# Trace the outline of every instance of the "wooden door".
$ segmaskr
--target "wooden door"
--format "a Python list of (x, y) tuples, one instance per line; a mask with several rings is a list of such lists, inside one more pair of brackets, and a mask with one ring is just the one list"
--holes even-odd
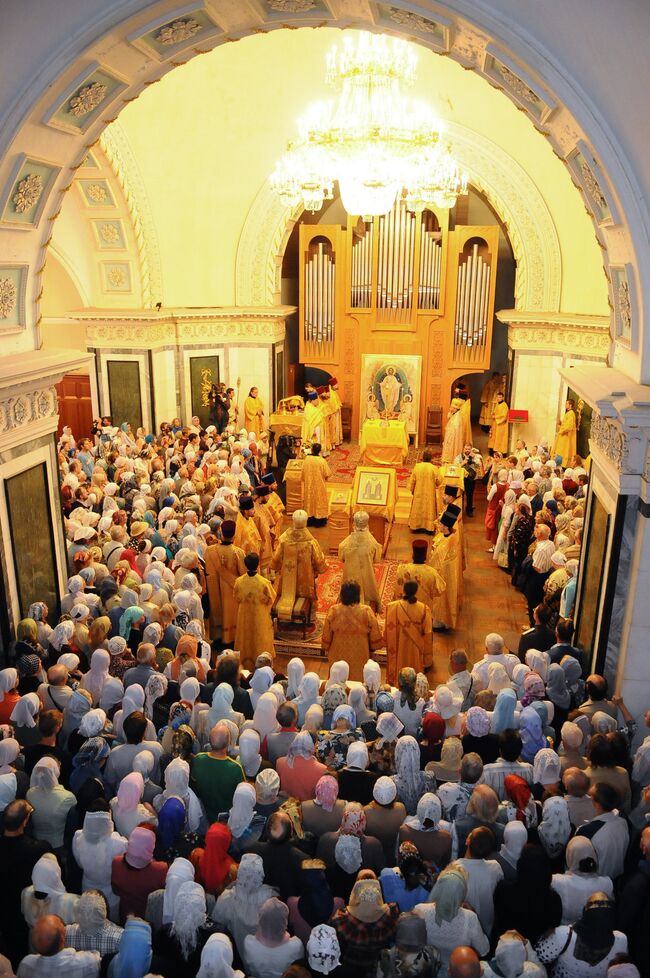
[(61, 435), (64, 425), (69, 425), (77, 442), (82, 437), (90, 436), (93, 422), (90, 382), (90, 377), (86, 374), (67, 374), (56, 386), (59, 404), (59, 422), (57, 437)]

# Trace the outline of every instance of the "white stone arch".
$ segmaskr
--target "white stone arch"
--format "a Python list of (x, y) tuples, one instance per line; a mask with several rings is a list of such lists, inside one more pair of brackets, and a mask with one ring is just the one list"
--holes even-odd
[[(468, 175), (471, 184), (484, 194), (506, 227), (516, 262), (515, 308), (525, 311), (554, 312), (559, 311), (562, 274), (560, 245), (554, 222), (541, 192), (524, 169), (503, 150), (488, 139), (458, 124), (448, 123), (446, 128), (455, 156)], [(267, 180), (258, 193), (247, 215), (238, 246), (236, 269), (236, 303), (243, 306), (279, 304), (283, 254), (291, 231), (302, 210), (289, 208), (276, 196)]]
[[(354, 27), (394, 33), (454, 59), (503, 91), (529, 118), (568, 167), (594, 221), (596, 235), (602, 247), (616, 324), (632, 324), (629, 344), (617, 343), (616, 363), (644, 383), (650, 380), (650, 342), (643, 344), (639, 326), (650, 291), (650, 215), (640, 183), (601, 109), (537, 35), (513, 20), (508, 11), (476, 0), (448, 0), (433, 7), (413, 0), (395, 0), (390, 4), (368, 4), (366, 0), (307, 0), (257, 0), (244, 5), (208, 0), (197, 0), (196, 12), (211, 25), (208, 30), (157, 54), (145, 44), (148, 35), (191, 11), (176, 0), (122, 0), (109, 4), (89, 4), (87, 17), (79, 17), (79, 4), (57, 5), (57, 23), (41, 31), (49, 46), (38, 54), (39, 69), (20, 77), (21, 88), (9, 87), (0, 104), (0, 184), (10, 196), (11, 177), (22, 158), (32, 156), (51, 164), (56, 175), (47, 188), (47, 198), (37, 225), (16, 233), (0, 223), (0, 256), (10, 256), (8, 264), (21, 267), (21, 320), (16, 328), (3, 329), (3, 350), (15, 353), (40, 344), (38, 325), (42, 274), (52, 225), (76, 167), (120, 109), (173, 68), (223, 43), (282, 27)], [(110, 69), (117, 83), (79, 131), (56, 132), (55, 115), (95, 68)], [(13, 19), (9, 50), (20, 51), (23, 62), (29, 57), (34, 21)]]

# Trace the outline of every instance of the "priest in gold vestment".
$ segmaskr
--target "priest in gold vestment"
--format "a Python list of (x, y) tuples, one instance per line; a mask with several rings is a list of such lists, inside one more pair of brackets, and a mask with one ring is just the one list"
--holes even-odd
[(416, 581), (408, 581), (404, 583), (403, 597), (388, 604), (386, 611), (384, 635), (387, 655), (387, 681), (393, 685), (397, 684), (397, 677), (400, 669), (408, 666), (413, 668), (418, 672), (423, 672), (427, 662), (432, 662), (432, 622), (431, 613), (426, 605), (417, 599), (418, 585)]
[(338, 557), (343, 563), (342, 583), (349, 581), (356, 581), (360, 588), (360, 601), (362, 605), (368, 605), (377, 613), (380, 608), (380, 595), (373, 566), (381, 560), (382, 547), (368, 529), (369, 514), (361, 510), (354, 514), (353, 519), (354, 530), (338, 546)]
[(330, 377), (329, 384), (330, 400), (334, 406), (334, 418), (335, 434), (334, 445), (337, 446), (341, 444), (343, 440), (342, 425), (342, 416), (341, 412), (342, 404), (341, 398), (338, 389), (338, 381), (336, 377)]
[(347, 581), (342, 584), (339, 602), (329, 610), (324, 623), (321, 643), (330, 663), (341, 660), (346, 661), (350, 668), (349, 679), (356, 681), (363, 681), (363, 669), (372, 652), (382, 647), (383, 638), (380, 626), (372, 609), (366, 604), (360, 602), (360, 589), (357, 581)]
[(552, 456), (556, 457), (560, 455), (562, 466), (567, 467), (576, 453), (577, 431), (576, 415), (574, 409), (574, 401), (568, 398), (565, 405), (565, 413), (563, 419), (559, 424), (553, 447)]
[(268, 487), (263, 485), (257, 487), (254, 492), (254, 513), (253, 518), (262, 542), (262, 547), (258, 554), (260, 558), (260, 571), (264, 576), (268, 576), (275, 546), (275, 532), (276, 520), (268, 504), (268, 498), (270, 494)]
[(306, 392), (306, 397), (301, 432), (301, 438), (304, 446), (309, 447), (313, 441), (320, 441), (323, 426), (325, 422), (322, 406), (317, 392), (314, 388)]
[(440, 532), (432, 539), (428, 562), (438, 573), (447, 586), (439, 597), (434, 600), (432, 611), (434, 627), (455, 628), (462, 596), (462, 570), (461, 537), (455, 525), (461, 508), (450, 503), (441, 516), (439, 522)]
[(503, 380), (500, 374), (495, 370), (489, 379), (485, 384), (481, 392), (480, 399), (481, 406), (479, 420), (479, 425), (486, 430), (490, 427), (493, 408), (493, 404), (497, 391), (503, 390)]
[(276, 593), (270, 582), (258, 573), (259, 559), (256, 554), (248, 554), (244, 559), (246, 573), (234, 583), (234, 597), (238, 607), (235, 640), (235, 651), (239, 652), (242, 665), (252, 662), (263, 652), (274, 653), (274, 636), (271, 612), (276, 597)]
[(279, 620), (290, 621), (296, 601), (301, 598), (310, 600), (312, 614), (315, 610), (317, 598), (316, 585), (317, 576), (327, 570), (327, 562), (319, 545), (307, 528), (307, 513), (303, 510), (296, 510), (292, 516), (293, 526), (281, 534), (271, 565), (278, 573), (276, 580), (277, 590), (279, 595), (276, 609)]
[(437, 513), (436, 490), (438, 479), (438, 469), (432, 462), (432, 451), (425, 449), (422, 456), (422, 461), (416, 463), (409, 479), (408, 490), (413, 496), (408, 525), (411, 531), (419, 531), (434, 532)]
[(210, 636), (212, 640), (217, 640), (231, 647), (235, 637), (237, 618), (237, 605), (234, 598), (234, 586), (237, 579), (245, 574), (244, 551), (233, 544), (236, 527), (235, 521), (225, 519), (221, 525), (222, 542), (207, 547), (204, 558), (208, 592), (210, 604)]
[(264, 429), (264, 406), (259, 396), (257, 387), (252, 387), (244, 403), (244, 407), (245, 425), (249, 432), (254, 432), (258, 437)]
[[(487, 448), (504, 455), (508, 452), (509, 432), (509, 428), (508, 417), (509, 409), (503, 394), (500, 390), (496, 396)], [(462, 445), (460, 451), (462, 451)]]
[(262, 540), (255, 519), (254, 502), (251, 496), (242, 496), (239, 500), (240, 511), (237, 517), (234, 544), (243, 550), (245, 554), (254, 553), (258, 555), (262, 552)]
[(455, 397), (451, 402), (443, 442), (441, 457), (443, 463), (453, 462), (457, 455), (462, 453), (465, 444), (472, 441), (471, 420), (471, 401)]
[[(432, 614), (436, 600), (445, 592), (447, 586), (445, 581), (437, 570), (426, 562), (428, 542), (422, 539), (417, 539), (412, 542), (412, 561), (400, 564), (397, 569), (393, 598), (397, 601), (403, 595), (404, 584), (408, 581), (416, 581), (418, 585), (417, 598), (427, 606)], [(431, 658), (425, 661), (425, 668), (429, 668), (434, 664)]]
[(268, 498), (268, 504), (274, 516), (277, 527), (281, 524), (286, 508), (277, 491), (278, 487), (275, 475), (271, 470), (261, 477), (262, 484), (268, 486), (270, 491)]
[(311, 448), (311, 454), (304, 458), (301, 473), (301, 479), (303, 486), (303, 508), (307, 511), (310, 525), (326, 525), (329, 509), (326, 482), (331, 473), (328, 464), (321, 456), (321, 447), (320, 443), (314, 443)]

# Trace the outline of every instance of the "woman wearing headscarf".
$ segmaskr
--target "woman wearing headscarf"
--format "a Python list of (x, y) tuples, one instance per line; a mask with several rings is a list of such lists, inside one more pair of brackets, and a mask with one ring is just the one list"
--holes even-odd
[(70, 787), (76, 795), (86, 780), (91, 779), (99, 779), (103, 782), (102, 773), (110, 752), (107, 742), (102, 737), (92, 736), (85, 741), (72, 759), (72, 773), (70, 777)]
[(181, 800), (185, 807), (185, 828), (192, 833), (204, 831), (207, 822), (200, 800), (190, 785), (190, 765), (187, 760), (180, 757), (176, 757), (170, 761), (165, 769), (164, 778), (165, 787), (161, 794), (157, 795), (153, 803), (154, 808), (158, 813), (168, 800), (175, 797)]
[(476, 913), (462, 906), (467, 896), (468, 879), (465, 871), (459, 866), (452, 865), (441, 872), (430, 894), (428, 902), (416, 906), (413, 911), (426, 922), (427, 934), (427, 942), (435, 946), (440, 952), (440, 974), (445, 975), (448, 971), (450, 955), (456, 946), (471, 946), (481, 958), (489, 951), (489, 941), (482, 929)]
[(569, 841), (566, 850), (566, 871), (554, 874), (552, 880), (552, 889), (558, 893), (562, 902), (562, 924), (573, 924), (581, 915), (587, 899), (595, 892), (604, 892), (608, 897), (613, 898), (613, 884), (610, 877), (598, 875), (598, 856), (590, 840), (584, 837), (576, 836)]
[(244, 729), (239, 738), (239, 761), (243, 768), (246, 775), (247, 779), (251, 780), (256, 778), (259, 772), (266, 764), (262, 757), (260, 750), (261, 746), (260, 736), (255, 729)]
[(83, 822), (83, 828), (76, 831), (72, 841), (72, 851), (77, 864), (83, 872), (82, 890), (95, 889), (101, 891), (108, 902), (111, 915), (115, 913), (119, 901), (111, 888), (112, 859), (126, 852), (127, 840), (114, 830), (114, 825), (110, 813), (105, 811), (86, 812)]
[(110, 619), (106, 614), (93, 620), (89, 628), (89, 645), (92, 654), (97, 649), (108, 650), (108, 641), (112, 625)]
[(420, 726), (425, 702), (417, 696), (415, 687), (417, 675), (415, 670), (410, 667), (403, 667), (399, 672), (397, 679), (398, 692), (394, 699), (393, 713), (403, 722), (406, 734), (415, 736)]
[(557, 862), (563, 854), (573, 830), (571, 824), (566, 799), (558, 796), (547, 798), (543, 805), (542, 820), (538, 828), (538, 834), (541, 844), (550, 860)]
[(516, 715), (517, 699), (515, 691), (509, 686), (503, 688), (498, 692), (496, 702), (490, 724), (490, 732), (497, 735), (508, 729), (516, 729), (518, 726), (518, 718)]
[(48, 621), (49, 610), (47, 605), (43, 601), (31, 603), (28, 609), (28, 617), (36, 622), (37, 628), (37, 640), (40, 646), (48, 652), (50, 640), (53, 630)]
[(438, 784), (461, 782), (461, 767), (463, 756), (463, 749), (461, 740), (457, 737), (447, 737), (442, 744), (440, 760), (429, 762), (426, 766), (425, 770), (433, 773)]
[(183, 633), (176, 646), (174, 659), (165, 667), (165, 674), (167, 678), (180, 683), (187, 674), (188, 669), (193, 668), (196, 677), (201, 684), (206, 682), (206, 671), (204, 661), (198, 658), (198, 642), (195, 636)]
[[(403, 723), (392, 711), (392, 698), (388, 696), (391, 706), (391, 710), (378, 713), (378, 718), (376, 722), (376, 738), (370, 748), (369, 755), (369, 766), (372, 771), (379, 775), (391, 773), (396, 769), (394, 760), (396, 744), (404, 729)], [(385, 694), (379, 694), (377, 700), (381, 706), (381, 697)]]
[(84, 738), (79, 735), (75, 736), (84, 716), (92, 710), (93, 706), (92, 695), (86, 690), (78, 687), (69, 698), (63, 711), (64, 719), (61, 737), (64, 746), (72, 755), (78, 750)]
[(544, 682), (537, 672), (530, 671), (525, 677), (523, 684), (523, 693), (520, 702), (522, 708), (527, 707), (536, 701), (540, 701), (544, 699), (546, 695), (546, 691)]
[(191, 854), (190, 859), (195, 868), (196, 880), (202, 884), (207, 892), (217, 896), (229, 884), (236, 874), (237, 864), (229, 854), (232, 837), (229, 827), (221, 822), (215, 822), (209, 828), (205, 836), (205, 843), (204, 848), (197, 848)]
[(202, 951), (199, 971), (197, 973), (196, 978), (244, 978), (243, 971), (232, 969), (233, 959), (233, 951), (231, 942), (228, 936), (218, 932), (209, 938)]
[(162, 792), (162, 788), (151, 779), (152, 774), (156, 765), (156, 759), (150, 750), (141, 750), (135, 756), (132, 763), (133, 771), (140, 774), (143, 778), (144, 788), (142, 798), (143, 803), (153, 805), (154, 801)]
[[(353, 710), (344, 702), (337, 706), (332, 715), (332, 725), (330, 730), (326, 730), (320, 733), (317, 746), (317, 757), (325, 763), (330, 770), (340, 770), (345, 764), (349, 746), (356, 741), (360, 741), (364, 739), (362, 731), (357, 728), (356, 717)], [(327, 691), (323, 698), (324, 703), (327, 696), (341, 687), (334, 686)]]
[(109, 668), (109, 675), (123, 682), (123, 679), (125, 674), (128, 669), (134, 667), (137, 663), (128, 646), (125, 639), (118, 635), (108, 639), (108, 650), (111, 657)]
[(305, 665), (302, 658), (294, 657), (289, 662), (287, 666), (287, 675), (288, 679), (286, 693), (287, 700), (294, 700), (299, 694), (300, 687), (305, 674)]
[(534, 949), (541, 963), (552, 968), (553, 978), (606, 978), (610, 964), (615, 956), (628, 951), (627, 936), (614, 929), (616, 917), (613, 900), (604, 893), (597, 892), (590, 895), (579, 918), (573, 926), (557, 925), (552, 932), (535, 943)]
[(319, 859), (307, 859), (302, 864), (300, 875), (300, 894), (288, 898), (289, 916), (292, 930), (302, 942), (306, 946), (313, 928), (328, 921), (336, 911), (344, 909), (346, 903), (339, 897), (333, 897), (326, 875), (326, 865)]
[(68, 813), (76, 804), (77, 800), (72, 793), (59, 784), (60, 765), (54, 757), (45, 756), (34, 765), (30, 779), (30, 786), (26, 796), (27, 800), (33, 807), (31, 822), (31, 828), (34, 838), (49, 842), (55, 852), (63, 847), (66, 822)]
[(605, 782), (617, 791), (621, 809), (624, 813), (629, 814), (631, 807), (631, 791), (629, 775), (626, 769), (617, 765), (611, 743), (607, 736), (601, 733), (597, 733), (590, 739), (587, 753), (588, 765), (584, 773), (589, 779), (592, 786), (600, 782)]
[(561, 732), (561, 744), (559, 748), (559, 752), (562, 774), (569, 768), (576, 767), (581, 770), (585, 769), (588, 763), (586, 758), (582, 752), (582, 745), (584, 738), (583, 732), (577, 724), (571, 721), (567, 721), (562, 725)]
[(385, 903), (378, 879), (364, 879), (355, 883), (345, 909), (337, 911), (332, 920), (332, 925), (338, 936), (341, 955), (341, 963), (346, 972), (364, 976), (374, 975), (381, 952), (393, 943), (399, 916), (399, 908), (396, 903)]
[(91, 694), (94, 707), (99, 704), (104, 685), (109, 676), (110, 658), (110, 653), (106, 650), (99, 648), (92, 653), (90, 664), (90, 669), (82, 678), (80, 686)]
[(123, 933), (123, 928), (109, 920), (109, 909), (107, 901), (103, 893), (97, 889), (85, 889), (79, 900), (76, 922), (67, 925), (65, 933), (65, 946), (78, 950), (87, 950), (96, 951), (103, 956), (112, 955), (118, 951)]
[(536, 827), (538, 820), (538, 814), (537, 807), (533, 798), (531, 787), (525, 779), (517, 775), (511, 774), (505, 777), (504, 782), (505, 800), (501, 802), (499, 808), (498, 821), (508, 823), (515, 820), (520, 821), (527, 829)]
[(243, 958), (247, 972), (259, 978), (280, 978), (292, 963), (304, 957), (304, 947), (298, 937), (290, 937), (287, 931), (289, 912), (288, 907), (276, 897), (270, 897), (261, 907), (258, 923), (255, 933), (245, 937)]
[(465, 715), (463, 725), (462, 745), (465, 754), (473, 752), (479, 755), (484, 764), (494, 763), (499, 756), (499, 739), (497, 735), (490, 732), (491, 721), (488, 712), (479, 706), (472, 706)]
[(354, 710), (357, 722), (357, 726), (363, 730), (367, 740), (372, 740), (376, 735), (376, 727), (375, 725), (376, 713), (367, 708), (368, 697), (364, 686), (355, 686), (348, 692), (348, 705)]
[(154, 828), (157, 824), (157, 818), (152, 806), (143, 803), (144, 782), (141, 774), (134, 771), (124, 777), (120, 783), (117, 794), (110, 802), (111, 810), (116, 829), (120, 834), (128, 839), (136, 827), (145, 822), (150, 823)]
[(239, 728), (245, 720), (242, 714), (233, 710), (234, 692), (233, 688), (229, 683), (221, 682), (214, 690), (210, 708), (207, 714), (206, 723), (206, 729), (209, 731), (220, 720), (227, 719), (232, 720)]
[(364, 741), (354, 741), (348, 748), (345, 765), (338, 773), (339, 785), (339, 797), (345, 801), (355, 801), (363, 805), (369, 804), (372, 800), (374, 785), (378, 777), (376, 773), (368, 771), (369, 757), (367, 745)]
[(128, 919), (125, 924), (118, 953), (110, 962), (107, 973), (107, 978), (144, 978), (149, 971), (152, 957), (152, 940), (151, 929), (148, 923), (141, 919)]
[[(121, 702), (121, 709), (116, 712), (113, 717), (114, 732), (117, 739), (121, 742), (126, 742), (123, 726), (125, 721), (132, 713), (140, 712), (144, 712), (146, 694), (142, 686), (136, 683), (132, 683), (125, 691)], [(144, 739), (148, 741), (153, 741), (157, 740), (155, 728), (150, 720), (148, 720)]]
[(0, 670), (0, 723), (7, 724), (10, 722), (12, 713), (21, 698), (18, 688), (19, 682), (19, 677), (17, 669), (11, 667)]
[(142, 635), (146, 622), (144, 611), (137, 605), (126, 608), (119, 620), (119, 636), (123, 638), (126, 642), (131, 651), (135, 654), (139, 645), (142, 641)]
[(334, 684), (326, 688), (321, 699), (321, 705), (324, 713), (323, 726), (323, 730), (332, 730), (334, 711), (340, 706), (347, 705), (347, 696), (345, 688), (340, 684)]
[(21, 910), (28, 927), (32, 928), (40, 917), (51, 914), (59, 916), (66, 925), (76, 921), (79, 902), (79, 895), (72, 893), (67, 893), (62, 880), (61, 868), (54, 853), (45, 853), (34, 865), (31, 875), (32, 885), (25, 888), (21, 896)]
[(298, 726), (301, 728), (305, 721), (305, 716), (308, 709), (313, 705), (320, 705), (321, 699), (319, 695), (320, 685), (320, 678), (315, 672), (307, 672), (300, 683), (298, 695), (293, 702), (298, 711)]
[(358, 803), (351, 802), (346, 803), (339, 831), (326, 833), (320, 838), (317, 848), (316, 856), (324, 861), (327, 867), (328, 880), (334, 894), (347, 899), (360, 868), (371, 869), (378, 875), (384, 867), (384, 858), (383, 849), (379, 840), (366, 834), (366, 821), (364, 809)]
[(148, 894), (163, 887), (168, 870), (167, 864), (153, 860), (156, 838), (155, 832), (151, 827), (138, 826), (131, 831), (126, 851), (123, 855), (113, 857), (111, 880), (112, 888), (119, 900), (120, 921), (124, 922), (130, 913), (144, 919)]
[(520, 726), (519, 730), (522, 743), (521, 759), (529, 763), (533, 762), (537, 753), (548, 746), (548, 742), (543, 732), (541, 719), (532, 706), (526, 706), (522, 711), (520, 715)]
[(38, 727), (38, 719), (41, 708), (41, 701), (36, 693), (30, 692), (21, 696), (14, 706), (10, 715), (10, 721), (14, 731), (14, 736), (23, 748), (37, 744), (40, 740), (40, 731)]
[(215, 925), (207, 918), (206, 895), (202, 887), (192, 880), (182, 882), (175, 893), (171, 918), (154, 936), (154, 953), (165, 978), (194, 978), (200, 965), (201, 953), (208, 939), (215, 932)]
[(537, 845), (525, 844), (517, 864), (517, 876), (514, 882), (501, 881), (497, 886), (494, 895), (494, 905), (495, 913), (493, 934), (501, 934), (508, 929), (516, 929), (525, 938), (533, 943), (548, 930), (559, 925), (562, 913), (561, 901), (557, 893), (551, 889), (552, 871), (551, 864), (543, 848)]
[(441, 823), (442, 813), (442, 807), (439, 799), (433, 792), (426, 792), (418, 801), (416, 814), (406, 818), (398, 833), (398, 843), (409, 842), (415, 845), (421, 857), (430, 863), (435, 872), (442, 870), (449, 862), (452, 852), (452, 837), (447, 823)]
[(227, 929), (232, 935), (240, 957), (243, 955), (245, 937), (256, 932), (261, 907), (269, 898), (276, 895), (277, 891), (264, 883), (264, 869), (261, 856), (251, 853), (243, 853), (235, 881), (222, 892), (217, 899), (212, 915), (214, 921)]
[(278, 758), (276, 765), (276, 770), (280, 777), (281, 788), (288, 796), (297, 798), (301, 801), (307, 801), (314, 798), (316, 785), (321, 778), (328, 773), (328, 767), (316, 758), (314, 742), (310, 733), (302, 730), (294, 739), (288, 748), (286, 756)]
[(229, 854), (238, 861), (244, 849), (259, 840), (267, 820), (256, 813), (256, 792), (254, 786), (247, 782), (242, 782), (236, 787), (233, 797), (232, 805), (229, 812), (220, 815), (220, 821), (226, 821), (231, 833), (231, 840)]
[(504, 831), (504, 840), (495, 858), (502, 870), (505, 882), (512, 883), (516, 881), (518, 860), (528, 840), (528, 831), (524, 822), (516, 819), (508, 822)]
[(345, 803), (338, 798), (339, 787), (337, 779), (330, 774), (324, 774), (315, 784), (313, 800), (303, 801), (302, 809), (303, 830), (319, 837), (328, 832), (336, 832), (339, 828), (345, 807)]
[(418, 801), (424, 793), (435, 791), (436, 781), (434, 774), (420, 770), (420, 754), (418, 742), (412, 736), (404, 736), (398, 740), (395, 751), (395, 764), (396, 772), (393, 779), (397, 789), (397, 797), (404, 803), (408, 815), (415, 815)]
[(402, 913), (410, 911), (418, 904), (427, 901), (433, 884), (434, 878), (431, 870), (418, 851), (416, 846), (411, 842), (404, 842), (399, 845), (397, 862), (397, 866), (382, 870), (380, 881), (384, 898), (389, 903), (396, 903)]

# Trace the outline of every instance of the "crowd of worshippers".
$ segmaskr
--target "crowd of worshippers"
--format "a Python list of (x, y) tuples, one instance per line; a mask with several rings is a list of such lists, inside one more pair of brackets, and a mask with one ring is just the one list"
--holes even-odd
[(513, 584), (526, 597), (530, 626), (537, 625), (533, 610), (540, 604), (545, 604), (546, 623), (552, 634), (556, 621), (573, 617), (589, 477), (580, 456), (574, 456), (563, 463), (561, 456), (551, 458), (545, 441), (528, 449), (523, 441), (519, 441), (513, 454), (506, 457), (493, 457), (489, 460), (486, 478), (488, 492), (485, 520), (485, 530), (490, 552), (500, 568), (509, 573)]
[(0, 670), (0, 864), (4, 870), (0, 901), (0, 975), (130, 978), (318, 978), (398, 978), (559, 977), (650, 975), (650, 735), (644, 741), (621, 697), (610, 696), (604, 677), (587, 675), (567, 619), (550, 628), (544, 605), (534, 607), (534, 625), (514, 655), (497, 633), (486, 636), (485, 649), (451, 653), (446, 680), (432, 688), (427, 676), (404, 664), (390, 686), (371, 657), (353, 679), (348, 662), (336, 660), (324, 682), (297, 657), (283, 669), (271, 643), (244, 669), (239, 655), (210, 633), (210, 612), (205, 612), (204, 556), (225, 525), (242, 518), (239, 480), (232, 514), (225, 483), (240, 455), (272, 489), (249, 434), (180, 429), (151, 440), (124, 427), (75, 446), (68, 435), (60, 448), (71, 578), (54, 628), (44, 602), (35, 602), (18, 628), (10, 667)]

